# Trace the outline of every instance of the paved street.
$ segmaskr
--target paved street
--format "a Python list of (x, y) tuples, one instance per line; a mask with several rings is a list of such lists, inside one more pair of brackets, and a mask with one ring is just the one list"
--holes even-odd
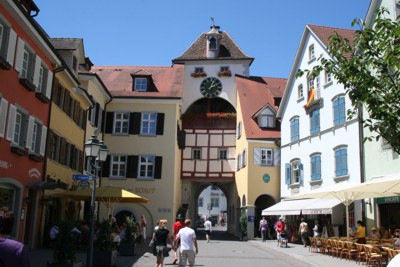
[[(266, 266), (283, 267), (296, 266), (301, 267), (314, 266), (335, 267), (339, 266), (344, 267), (353, 267), (358, 266), (355, 262), (331, 257), (317, 253), (312, 253), (301, 245), (293, 244), (289, 243), (289, 248), (284, 248), (278, 247), (275, 240), (269, 240), (263, 243), (259, 239), (242, 242), (224, 232), (218, 231), (213, 231), (210, 243), (206, 243), (204, 232), (198, 231), (199, 247), (199, 253), (196, 259), (196, 266), (224, 267), (231, 266), (248, 266), (257, 267)], [(128, 257), (118, 256), (117, 267), (146, 267), (155, 265), (155, 257), (150, 253), (150, 248), (148, 248), (148, 242), (138, 245), (136, 252), (136, 256)], [(52, 252), (47, 249), (36, 249), (31, 251), (32, 267), (46, 266), (46, 262), (51, 260)], [(172, 251), (169, 256), (165, 260), (165, 266), (172, 266), (173, 256)], [(82, 251), (76, 256), (85, 263), (86, 253)]]

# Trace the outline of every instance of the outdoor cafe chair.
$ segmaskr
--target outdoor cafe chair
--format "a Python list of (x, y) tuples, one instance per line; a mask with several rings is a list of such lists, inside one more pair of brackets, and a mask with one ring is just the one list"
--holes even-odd
[(364, 245), (363, 244), (355, 243), (356, 248), (357, 250), (356, 259), (356, 263), (359, 264), (362, 262), (363, 264), (366, 260), (366, 254), (364, 249)]
[(364, 245), (364, 249), (366, 254), (366, 263), (367, 267), (371, 266), (371, 264), (376, 264), (381, 267), (382, 267), (382, 254), (376, 251), (372, 245)]

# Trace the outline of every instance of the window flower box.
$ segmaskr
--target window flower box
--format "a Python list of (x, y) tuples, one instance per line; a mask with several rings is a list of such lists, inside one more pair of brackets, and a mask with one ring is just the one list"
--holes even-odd
[(24, 86), (28, 91), (32, 91), (32, 92), (36, 90), (36, 87), (32, 82), (25, 78), (20, 78), (19, 80), (20, 84)]
[(13, 145), (12, 143), (11, 147), (11, 151), (16, 154), (22, 156), (26, 156), (28, 155), (28, 151), (25, 149), (16, 145)]
[(230, 77), (232, 76), (232, 72), (229, 70), (225, 70), (218, 72), (218, 76), (221, 77)]
[(38, 154), (34, 153), (29, 153), (28, 158), (34, 161), (38, 162), (42, 162), (44, 161), (44, 157)]
[(49, 103), (50, 101), (50, 100), (44, 93), (40, 92), (36, 92), (35, 95), (38, 99), (44, 103)]
[(211, 113), (212, 112), (207, 112), (206, 114), (206, 118), (211, 119), (232, 119), (236, 118), (236, 113), (219, 112)]
[(197, 78), (198, 77), (205, 77), (208, 75), (204, 72), (193, 72), (192, 74), (191, 72), (191, 77)]

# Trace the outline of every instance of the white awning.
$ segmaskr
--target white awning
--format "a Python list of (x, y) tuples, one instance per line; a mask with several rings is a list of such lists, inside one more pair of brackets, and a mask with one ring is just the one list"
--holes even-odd
[(297, 200), (284, 200), (270, 207), (263, 210), (262, 215), (290, 215), (311, 214), (309, 215), (316, 214), (332, 214), (332, 208), (341, 203), (338, 199), (299, 199)]
[(318, 200), (303, 208), (302, 210), (302, 214), (332, 214), (332, 210), (333, 208), (341, 203), (341, 201), (337, 199), (318, 199)]
[(302, 208), (316, 201), (315, 199), (301, 199), (297, 200), (284, 200), (270, 207), (265, 209), (262, 211), (262, 215), (300, 215)]

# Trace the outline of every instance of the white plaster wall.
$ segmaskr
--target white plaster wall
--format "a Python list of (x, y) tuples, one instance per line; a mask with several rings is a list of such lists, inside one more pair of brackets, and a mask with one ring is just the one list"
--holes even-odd
[[(281, 128), (282, 140), (281, 167), (281, 196), (284, 197), (292, 194), (292, 190), (285, 183), (285, 163), (289, 163), (293, 158), (299, 158), (304, 168), (304, 185), (299, 188), (299, 193), (303, 193), (311, 190), (310, 179), (311, 172), (310, 165), (310, 155), (316, 152), (321, 153), (321, 166), (322, 182), (321, 187), (329, 187), (334, 186), (335, 166), (334, 148), (340, 145), (346, 145), (348, 154), (349, 183), (356, 183), (360, 182), (359, 134), (357, 121), (348, 121), (344, 124), (338, 127), (334, 127), (332, 101), (334, 97), (340, 94), (344, 94), (344, 90), (342, 85), (338, 85), (334, 80), (329, 84), (325, 84), (325, 73), (320, 73), (321, 89), (321, 96), (323, 99), (323, 106), (320, 110), (320, 134), (316, 135), (310, 136), (310, 118), (304, 108), (308, 98), (307, 93), (307, 78), (304, 76), (300, 78), (290, 80), (286, 89), (291, 93), (282, 118)], [(294, 69), (310, 69), (318, 63), (316, 60), (309, 62), (308, 53), (308, 47), (314, 43), (315, 55), (317, 58), (322, 54), (326, 55), (325, 51), (319, 42), (312, 36), (308, 35), (305, 39), (305, 44), (301, 52), (299, 63)], [(290, 119), (295, 116), (299, 116), (300, 142), (291, 143), (290, 138)], [(299, 83), (303, 83), (304, 93), (304, 99), (298, 99), (297, 92)], [(351, 108), (351, 103), (346, 95), (345, 101), (346, 109)]]

